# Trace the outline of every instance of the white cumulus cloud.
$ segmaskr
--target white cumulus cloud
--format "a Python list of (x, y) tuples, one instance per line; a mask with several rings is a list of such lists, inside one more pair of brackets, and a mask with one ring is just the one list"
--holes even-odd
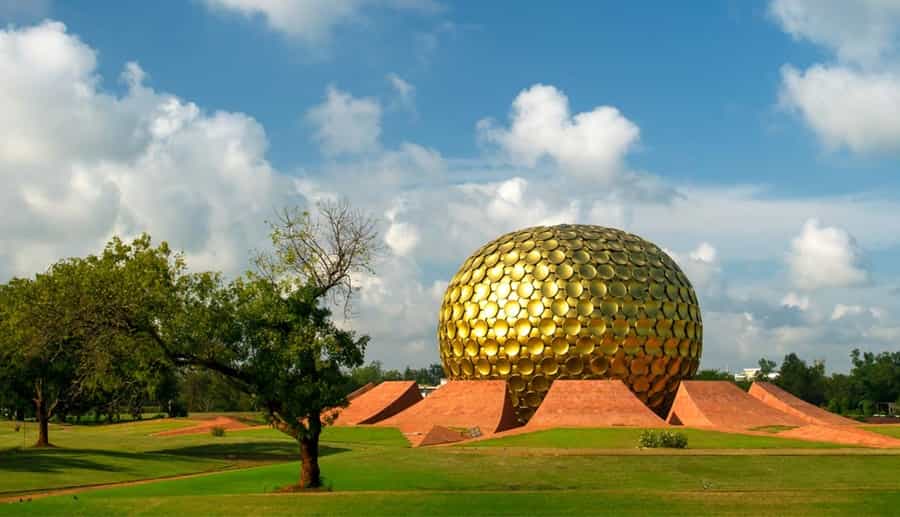
[(618, 109), (610, 106), (599, 106), (588, 112), (571, 115), (568, 98), (554, 86), (536, 84), (521, 92), (513, 101), (509, 128), (499, 126), (492, 119), (482, 119), (478, 124), (479, 135), (486, 142), (496, 144), (513, 164), (534, 167), (541, 159), (548, 158), (556, 162), (564, 171), (581, 178), (597, 180), (606, 180), (621, 172), (624, 156), (637, 143), (640, 131), (636, 125), (621, 114)]
[(867, 272), (861, 265), (861, 252), (854, 238), (844, 230), (834, 227), (822, 227), (817, 219), (808, 219), (804, 225), (801, 234), (792, 240), (788, 262), (793, 283), (799, 288), (812, 289), (827, 287), (844, 287), (866, 283), (868, 276)]
[(793, 308), (802, 311), (808, 310), (810, 306), (810, 300), (808, 296), (804, 295), (800, 295), (795, 292), (791, 291), (784, 296), (781, 301), (781, 305), (784, 307)]
[(440, 10), (442, 6), (433, 0), (205, 0), (205, 4), (210, 10), (236, 13), (248, 18), (260, 17), (270, 29), (316, 44), (326, 42), (334, 29), (341, 24), (365, 19), (366, 10), (373, 9), (400, 10), (427, 13), (433, 13)]
[(784, 30), (796, 38), (824, 46), (835, 52), (840, 61), (867, 64), (877, 63), (892, 56), (897, 50), (900, 33), (900, 3), (895, 0), (775, 0), (769, 5), (771, 13)]
[(861, 305), (847, 305), (838, 303), (840, 304), (836, 304), (831, 315), (831, 320), (838, 320), (844, 318), (855, 316), (866, 315), (875, 319), (880, 319), (883, 315), (883, 311), (876, 307), (865, 307)]
[(307, 120), (316, 127), (316, 139), (324, 152), (329, 155), (355, 154), (376, 151), (379, 147), (379, 139), (381, 132), (381, 122), (382, 108), (377, 100), (370, 98), (357, 98), (334, 87), (329, 87), (323, 103), (310, 109), (307, 113)]
[(415, 113), (415, 86), (395, 73), (389, 73), (386, 77), (397, 97), (397, 102), (402, 108), (411, 112)]
[(810, 41), (831, 51), (836, 62), (813, 65), (803, 71), (789, 65), (783, 66), (780, 101), (783, 106), (798, 114), (826, 146), (832, 149), (845, 148), (855, 153), (900, 152), (900, 121), (896, 115), (900, 109), (900, 3), (895, 0), (772, 0), (770, 11), (777, 23), (788, 33), (798, 39)]
[(716, 261), (717, 253), (716, 249), (710, 244), (706, 242), (703, 242), (693, 251), (689, 255), (692, 260), (707, 263), (713, 263)]
[(230, 112), (209, 112), (187, 100), (145, 86), (145, 72), (135, 63), (129, 63), (121, 76), (128, 88), (120, 97), (102, 90), (97, 72), (97, 53), (55, 21), (33, 26), (0, 30), (0, 128), (0, 201), (4, 215), (0, 222), (0, 276), (25, 275), (41, 270), (60, 257), (96, 252), (112, 234), (130, 236), (145, 231), (186, 251), (190, 266), (238, 272), (245, 267), (248, 250), (265, 244), (265, 220), (282, 204), (304, 202), (294, 193), (289, 181), (270, 166), (264, 156), (268, 143), (263, 127), (247, 115)]
[(393, 253), (400, 256), (409, 255), (419, 242), (419, 233), (416, 225), (406, 222), (400, 220), (400, 215), (403, 210), (402, 201), (387, 211), (385, 215), (389, 223), (384, 238), (385, 242)]
[(782, 70), (781, 104), (795, 111), (829, 148), (845, 147), (856, 153), (900, 151), (900, 75), (883, 72), (864, 72), (841, 66), (816, 65), (803, 71), (787, 65)]

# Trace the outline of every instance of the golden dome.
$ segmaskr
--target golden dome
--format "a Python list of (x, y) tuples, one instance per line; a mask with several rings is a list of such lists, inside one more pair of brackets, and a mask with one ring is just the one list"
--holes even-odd
[(702, 325), (698, 300), (690, 283), (676, 263), (657, 246), (641, 238), (616, 229), (587, 225), (559, 225), (524, 229), (500, 236), (471, 255), (452, 279), (443, 298), (437, 333), (443, 367), (449, 379), (506, 379), (519, 419), (525, 422), (539, 405), (554, 379), (620, 379), (651, 408), (660, 413), (668, 408), (681, 379), (690, 378), (698, 368), (702, 347)]

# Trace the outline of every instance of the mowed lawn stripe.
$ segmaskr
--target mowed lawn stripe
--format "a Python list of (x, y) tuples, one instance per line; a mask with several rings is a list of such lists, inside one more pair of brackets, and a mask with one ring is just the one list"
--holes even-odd
[(52, 498), (14, 505), (14, 512), (18, 515), (338, 515), (427, 515), (431, 516), (480, 515), (747, 515), (843, 515), (853, 513), (868, 515), (893, 515), (900, 501), (900, 492), (887, 490), (869, 490), (778, 492), (753, 491), (731, 492), (701, 491), (678, 492), (625, 490), (617, 491), (557, 491), (501, 493), (493, 492), (458, 492), (350, 493), (267, 495), (205, 496), (201, 495), (128, 498)]
[[(793, 490), (900, 489), (900, 456), (638, 456), (511, 456), (456, 454), (436, 449), (385, 449), (378, 451), (337, 453), (321, 459), (326, 485), (336, 491), (450, 490), (477, 491), (590, 490), (594, 489), (673, 490)], [(299, 463), (293, 462), (191, 478), (89, 492), (84, 497), (124, 498), (267, 493), (295, 482), (299, 473)]]

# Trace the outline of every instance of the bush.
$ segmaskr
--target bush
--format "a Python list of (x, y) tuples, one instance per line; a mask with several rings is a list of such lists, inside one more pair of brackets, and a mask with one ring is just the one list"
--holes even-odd
[(215, 426), (211, 428), (210, 432), (212, 436), (217, 437), (221, 437), (225, 436), (225, 428), (221, 426)]
[(675, 448), (682, 449), (687, 447), (688, 441), (686, 435), (679, 432), (664, 430), (643, 430), (639, 437), (639, 446), (642, 448)]

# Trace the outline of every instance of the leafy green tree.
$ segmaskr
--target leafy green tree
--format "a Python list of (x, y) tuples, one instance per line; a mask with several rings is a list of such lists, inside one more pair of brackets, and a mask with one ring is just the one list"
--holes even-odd
[(214, 411), (257, 411), (258, 409), (255, 398), (243, 391), (228, 378), (214, 371), (203, 368), (190, 368), (182, 370), (178, 383), (178, 393), (189, 412), (200, 411), (205, 412)]
[(299, 442), (302, 464), (299, 485), (304, 488), (319, 486), (321, 482), (318, 462), (319, 438), (323, 424), (320, 415), (329, 408), (346, 405), (346, 377), (343, 369), (362, 364), (368, 336), (357, 337), (354, 332), (337, 328), (330, 319), (330, 311), (321, 305), (313, 290), (300, 288), (285, 294), (280, 286), (260, 277), (234, 282), (230, 289), (234, 294), (237, 308), (235, 322), (240, 327), (241, 337), (233, 345), (230, 360), (224, 366), (233, 370), (232, 377), (244, 382), (264, 407), (273, 425)]
[(697, 372), (691, 379), (698, 380), (721, 380), (734, 381), (734, 377), (731, 373), (715, 369), (705, 369)]
[(349, 373), (350, 381), (350, 391), (357, 389), (370, 382), (376, 384), (388, 380), (415, 380), (419, 385), (428, 386), (438, 385), (444, 376), (444, 369), (439, 363), (435, 363), (423, 368), (414, 368), (407, 366), (402, 373), (397, 370), (384, 370), (381, 361), (372, 361), (367, 365), (352, 369)]
[(860, 398), (857, 387), (858, 385), (851, 376), (838, 373), (834, 373), (826, 379), (825, 386), (825, 397), (829, 411), (844, 414), (848, 414), (857, 408)]
[[(373, 264), (380, 249), (373, 220), (344, 203), (335, 204), (325, 203), (318, 206), (316, 215), (294, 209), (284, 210), (272, 225), (272, 252), (258, 254), (255, 260), (259, 273), (232, 285), (238, 299), (238, 319), (243, 329), (256, 329), (252, 334), (243, 333), (243, 342), (232, 351), (243, 350), (243, 363), (228, 365), (240, 373), (244, 381), (255, 385), (255, 392), (275, 427), (297, 439), (300, 445), (302, 463), (299, 486), (303, 488), (321, 486), (321, 480), (318, 462), (318, 444), (323, 422), (320, 416), (325, 409), (347, 405), (345, 369), (361, 366), (369, 338), (335, 327), (325, 304), (343, 305), (345, 314), (349, 314), (356, 275), (374, 273)], [(252, 354), (246, 355), (246, 344), (251, 344)], [(251, 365), (252, 376), (247, 377), (247, 364)]]
[(369, 383), (377, 384), (384, 380), (384, 370), (380, 361), (372, 361), (369, 364), (351, 369), (349, 373), (349, 391), (355, 390)]
[(328, 304), (339, 303), (349, 312), (354, 275), (372, 273), (372, 262), (378, 250), (374, 222), (344, 205), (321, 205), (316, 217), (298, 210), (286, 210), (272, 226), (272, 251), (254, 258), (259, 272), (226, 284), (218, 273), (186, 273), (181, 256), (173, 255), (164, 243), (155, 249), (146, 235), (129, 244), (114, 238), (99, 258), (92, 288), (103, 295), (91, 298), (90, 314), (91, 348), (98, 350), (97, 359), (119, 356), (125, 343), (143, 365), (165, 360), (178, 367), (200, 367), (222, 374), (256, 399), (274, 426), (299, 441), (302, 462), (300, 487), (317, 487), (322, 483), (318, 463), (319, 438), (323, 423), (320, 415), (324, 409), (346, 405), (347, 370), (361, 365), (368, 338), (334, 326)]
[(59, 405), (80, 396), (84, 371), (82, 367), (83, 346), (78, 337), (78, 330), (73, 307), (82, 295), (80, 282), (83, 265), (79, 260), (57, 262), (47, 272), (37, 275), (33, 280), (14, 279), (0, 288), (0, 363), (4, 364), (4, 376), (12, 381), (8, 386), (18, 391), (17, 398), (31, 397), (39, 427), (37, 447), (50, 447), (49, 422)]
[(877, 354), (869, 352), (862, 353), (856, 349), (851, 352), (851, 360), (853, 367), (850, 374), (859, 389), (860, 398), (874, 402), (891, 402), (900, 398), (900, 352), (884, 352)]
[(769, 375), (770, 374), (775, 372), (776, 364), (775, 362), (766, 358), (761, 358), (758, 363), (759, 368), (758, 377), (763, 380), (767, 380)]
[[(19, 364), (13, 362), (11, 350), (13, 345), (10, 341), (7, 334), (3, 333), (0, 336), (0, 415), (13, 420), (22, 420), (31, 413), (30, 409), (33, 405), (30, 395), (29, 380), (25, 378), (26, 372)], [(4, 311), (3, 303), (8, 302), (8, 291), (4, 293), (8, 286), (0, 286), (0, 327), (3, 327)]]
[(784, 357), (779, 372), (779, 377), (775, 380), (776, 384), (799, 398), (816, 405), (822, 405), (825, 401), (825, 367), (823, 362), (815, 362), (809, 365), (792, 352)]

